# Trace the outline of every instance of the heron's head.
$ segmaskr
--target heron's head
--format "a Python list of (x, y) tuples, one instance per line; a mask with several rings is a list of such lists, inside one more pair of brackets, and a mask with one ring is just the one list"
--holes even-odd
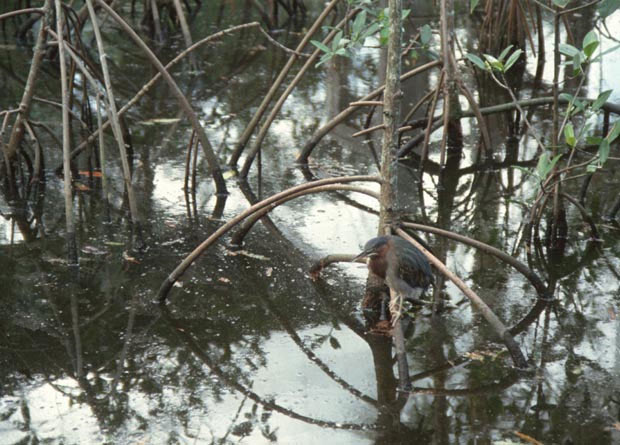
[(362, 252), (355, 257), (353, 261), (360, 259), (369, 258), (375, 258), (384, 255), (387, 250), (390, 237), (386, 236), (380, 236), (382, 237), (377, 237), (370, 240), (366, 243)]

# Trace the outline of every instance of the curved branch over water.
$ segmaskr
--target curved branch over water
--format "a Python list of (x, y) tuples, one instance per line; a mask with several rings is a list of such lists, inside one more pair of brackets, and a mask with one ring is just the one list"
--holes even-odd
[(178, 279), (193, 263), (201, 254), (223, 235), (244, 219), (258, 211), (290, 195), (309, 189), (324, 185), (331, 184), (358, 182), (381, 182), (379, 177), (362, 175), (356, 176), (328, 178), (309, 183), (302, 184), (288, 189), (272, 196), (253, 205), (223, 225), (191, 252), (173, 271), (164, 281), (161, 286), (158, 293), (158, 299), (160, 303), (164, 303), (172, 286)]
[(276, 202), (257, 212), (243, 223), (240, 229), (232, 238), (231, 243), (238, 245), (242, 244), (245, 237), (257, 221), (276, 208), (276, 207), (300, 196), (312, 193), (312, 194), (316, 193), (332, 191), (349, 191), (361, 193), (373, 197), (379, 201), (379, 195), (372, 191), (364, 189), (360, 187), (343, 185), (325, 185), (308, 190), (296, 193), (286, 197)]
[(480, 241), (446, 230), (420, 224), (408, 222), (403, 222), (402, 225), (404, 227), (427, 232), (452, 239), (479, 249), (500, 259), (513, 267), (527, 278), (537, 291), (540, 298), (547, 300), (552, 299), (552, 295), (547, 287), (535, 272), (534, 272), (524, 264), (515, 258), (496, 248)]
[(439, 260), (413, 238), (406, 233), (403, 229), (398, 228), (394, 231), (400, 236), (411, 243), (426, 255), (429, 260), (440, 272), (454, 283), (470, 300), (496, 332), (508, 349), (516, 366), (520, 368), (527, 368), (528, 364), (525, 357), (508, 329), (482, 299), (467, 286), (459, 277), (454, 274)]

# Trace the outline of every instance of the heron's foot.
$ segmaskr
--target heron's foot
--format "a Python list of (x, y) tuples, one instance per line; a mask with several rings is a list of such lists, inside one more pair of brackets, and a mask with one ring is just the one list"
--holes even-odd
[(370, 333), (377, 335), (380, 335), (390, 337), (392, 336), (392, 323), (388, 320), (380, 320), (370, 328)]

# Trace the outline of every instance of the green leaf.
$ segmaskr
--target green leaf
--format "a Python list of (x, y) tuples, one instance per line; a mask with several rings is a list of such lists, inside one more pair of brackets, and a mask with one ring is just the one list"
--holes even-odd
[(558, 154), (552, 159), (551, 160), (549, 164), (547, 174), (553, 169), (559, 160), (562, 156), (562, 154)]
[(606, 137), (606, 138), (610, 143), (614, 141), (620, 134), (620, 122), (616, 121)]
[(387, 44), (389, 36), (389, 28), (385, 27), (383, 27), (380, 32), (380, 44), (383, 45)]
[(356, 17), (352, 25), (352, 34), (356, 35), (360, 34), (363, 28), (366, 23), (366, 19), (367, 15), (366, 11), (361, 11)]
[(570, 57), (574, 57), (575, 55), (580, 53), (579, 49), (569, 44), (561, 43), (559, 46), (559, 51), (563, 54)]
[(571, 94), (565, 93), (560, 93), (559, 95), (559, 99), (566, 101), (570, 103), (573, 99), (573, 97)]
[(504, 69), (505, 72), (509, 70), (512, 66), (518, 59), (523, 52), (520, 48), (514, 52), (513, 53), (506, 62)]
[(368, 28), (361, 33), (360, 38), (362, 42), (368, 37), (375, 34), (381, 27), (380, 23), (374, 22), (376, 23), (371, 24)]
[(574, 102), (575, 107), (580, 111), (584, 111), (586, 107), (586, 103), (578, 99), (575, 99)]
[(599, 44), (598, 36), (594, 30), (590, 30), (586, 35), (583, 40), (583, 51), (587, 59), (589, 59), (595, 51)]
[(553, 4), (559, 7), (559, 8), (563, 8), (567, 6), (570, 1), (571, 0), (553, 0)]
[(324, 63), (330, 60), (333, 56), (333, 54), (331, 53), (326, 53), (321, 57), (319, 61), (316, 65), (316, 67), (318, 67)]
[(556, 155), (553, 159), (549, 160), (549, 154), (550, 153), (546, 152), (541, 155), (536, 168), (537, 176), (543, 181), (552, 170), (557, 162), (561, 158), (561, 154)]
[(311, 43), (312, 44), (322, 51), (329, 54), (330, 52), (331, 54), (331, 49), (325, 45), (321, 42), (316, 40), (311, 40), (310, 44)]
[(595, 136), (588, 136), (586, 139), (586, 144), (589, 145), (598, 145), (602, 142), (603, 138)]
[(479, 0), (470, 0), (470, 13), (471, 15), (477, 6), (479, 2)]
[(498, 71), (503, 72), (504, 70), (504, 66), (499, 60), (492, 56), (487, 54), (483, 54), (484, 58), (488, 62), (490, 66)]
[(514, 45), (510, 45), (504, 49), (501, 53), (498, 58), (498, 60), (503, 61), (504, 59), (507, 55)]
[(486, 71), (487, 69), (486, 65), (485, 64), (480, 57), (470, 53), (469, 52), (466, 56), (468, 60), (469, 60), (475, 65), (479, 68)]
[(547, 166), (549, 163), (549, 154), (545, 151), (540, 157), (537, 164), (536, 168), (536, 172), (537, 176), (541, 179), (545, 178), (548, 171), (547, 170)]
[(514, 168), (523, 172), (526, 176), (526, 177), (532, 174), (532, 171), (524, 167), (520, 166), (514, 166)]
[(597, 168), (597, 165), (593, 163), (591, 163), (587, 165), (586, 169), (587, 173), (592, 173), (596, 172)]
[(572, 123), (568, 122), (570, 123), (567, 123), (564, 129), (564, 135), (566, 143), (573, 149), (576, 145), (577, 141), (575, 137), (574, 130)]
[(580, 73), (581, 71), (581, 65), (582, 61), (581, 57), (581, 53), (578, 53), (573, 56), (573, 70), (575, 75)]
[(610, 141), (606, 138), (600, 143), (599, 148), (599, 165), (603, 165), (607, 160), (609, 155), (610, 147)]
[(603, 0), (598, 7), (598, 11), (602, 19), (604, 19), (608, 17), (620, 7), (620, 0)]
[(607, 101), (611, 94), (613, 90), (608, 90), (599, 94), (599, 95), (596, 100), (592, 103), (591, 108), (594, 111), (598, 111)]
[(411, 11), (410, 9), (406, 9), (402, 10), (402, 16), (401, 20), (404, 20), (410, 15)]
[(420, 41), (422, 45), (428, 45), (432, 37), (432, 31), (431, 27), (427, 24), (420, 28)]
[(340, 44), (341, 39), (342, 41), (343, 35), (343, 31), (338, 31), (333, 40), (331, 44), (332, 50), (333, 51), (335, 52), (341, 45)]

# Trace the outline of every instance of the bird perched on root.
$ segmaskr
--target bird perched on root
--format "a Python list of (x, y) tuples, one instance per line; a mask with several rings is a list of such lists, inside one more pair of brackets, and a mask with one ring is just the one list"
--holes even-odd
[[(381, 236), (369, 240), (365, 245), (363, 251), (353, 260), (367, 258), (368, 269), (374, 274), (382, 278), (390, 289), (390, 293), (396, 297), (391, 299), (390, 306), (391, 312), (396, 314), (392, 322), (396, 322), (401, 313), (403, 300), (408, 300), (415, 303), (424, 303), (420, 298), (429, 285), (433, 283), (433, 276), (431, 267), (425, 255), (408, 241), (396, 236)], [(382, 306), (382, 319), (385, 319), (385, 312), (386, 300), (384, 299)]]

